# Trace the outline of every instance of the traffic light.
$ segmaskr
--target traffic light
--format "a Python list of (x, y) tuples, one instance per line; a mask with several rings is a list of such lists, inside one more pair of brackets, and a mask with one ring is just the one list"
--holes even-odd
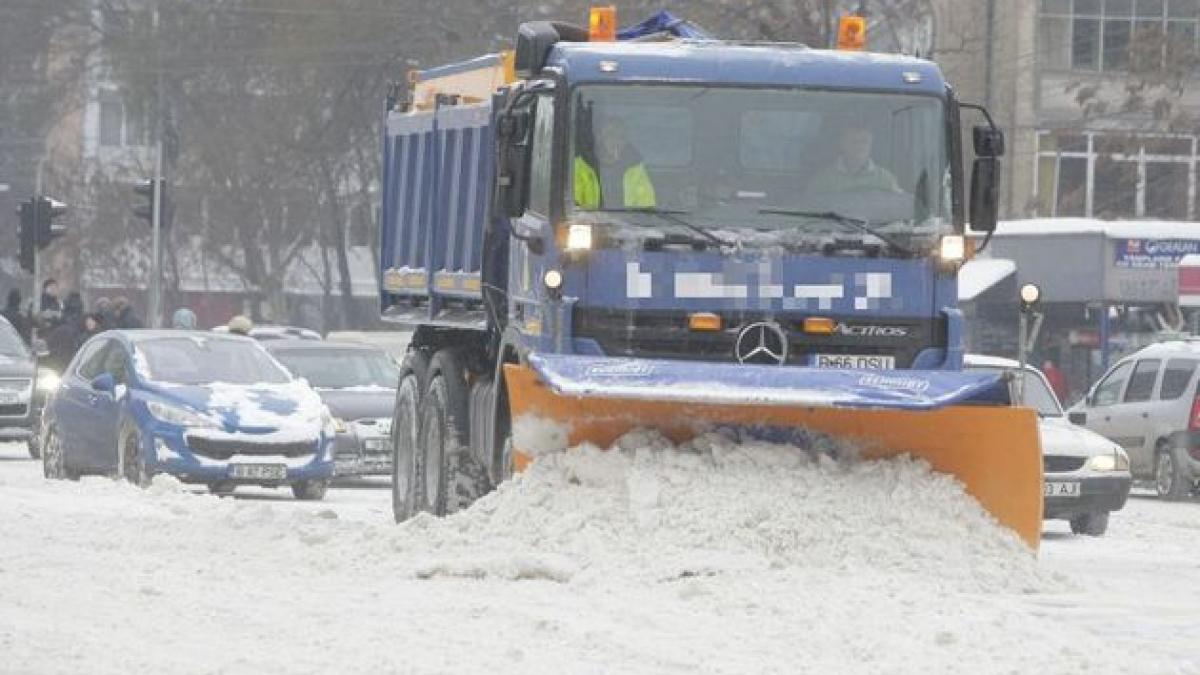
[[(135, 194), (145, 199), (145, 204), (138, 204), (133, 207), (133, 213), (138, 217), (144, 219), (147, 223), (152, 225), (156, 206), (155, 201), (155, 179), (147, 179), (136, 183), (133, 187)], [(161, 225), (165, 228), (169, 222), (170, 212), (170, 203), (167, 197), (167, 187), (165, 179), (158, 179), (159, 187), (159, 195), (163, 202), (163, 208), (161, 216)]]
[(36, 216), (34, 199), (19, 204), (19, 228), (18, 232), (19, 244), (19, 259), (20, 267), (27, 272), (33, 273), (35, 265), (34, 259), (36, 247)]
[(30, 273), (34, 272), (36, 252), (48, 246), (53, 240), (66, 233), (66, 225), (53, 222), (68, 211), (66, 204), (48, 197), (37, 196), (20, 204), (18, 209), (19, 217), (19, 261), (21, 268)]
[(52, 198), (42, 196), (35, 199), (37, 242), (38, 249), (44, 249), (55, 239), (66, 233), (67, 229), (66, 224), (54, 222), (67, 212), (67, 205)]

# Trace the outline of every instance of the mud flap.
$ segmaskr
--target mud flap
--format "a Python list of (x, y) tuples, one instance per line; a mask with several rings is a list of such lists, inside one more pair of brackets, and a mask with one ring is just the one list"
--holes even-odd
[[(1036, 551), (1040, 541), (1043, 499), (1042, 458), (1036, 413), (1032, 409), (1007, 406), (1001, 399), (1003, 388), (994, 374), (911, 371), (868, 372), (630, 359), (534, 355), (528, 365), (505, 365), (513, 420), (528, 416), (559, 423), (568, 430), (567, 445), (589, 442), (605, 447), (635, 427), (655, 428), (679, 443), (717, 425), (775, 432), (818, 432), (852, 440), (861, 446), (866, 458), (883, 458), (906, 454), (925, 459), (934, 470), (955, 476), (983, 507)], [(530, 455), (519, 447), (513, 449), (518, 469), (530, 461)]]

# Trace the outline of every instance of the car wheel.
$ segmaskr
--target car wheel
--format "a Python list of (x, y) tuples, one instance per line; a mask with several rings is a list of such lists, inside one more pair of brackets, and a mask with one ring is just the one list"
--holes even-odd
[(291, 485), (292, 492), (296, 499), (308, 501), (319, 501), (325, 498), (330, 481), (323, 479), (307, 480), (298, 482)]
[(119, 449), (121, 461), (120, 476), (130, 483), (139, 487), (146, 487), (150, 484), (151, 478), (142, 448), (141, 435), (137, 427), (131, 424), (124, 424), (119, 435)]
[(421, 405), (419, 443), (414, 470), (414, 477), (417, 484), (415, 506), (420, 510), (442, 516), (466, 508), (486, 490), (486, 481), (481, 468), (470, 453), (466, 372), (457, 353), (451, 350), (444, 350), (436, 354), (431, 364), (431, 378)]
[(429, 360), (423, 351), (413, 351), (406, 357), (398, 386), (391, 431), (392, 459), (392, 509), (395, 522), (402, 522), (416, 513), (415, 502), (417, 485), (416, 474), (417, 449), (420, 441), (419, 427), (421, 394), (428, 369)]
[(1104, 535), (1107, 529), (1109, 518), (1109, 512), (1096, 512), (1077, 516), (1069, 521), (1072, 533), (1098, 537)]
[(52, 428), (46, 432), (41, 454), (43, 465), (44, 478), (57, 480), (68, 479), (76, 479), (77, 475), (67, 469), (63, 448), (57, 433)]
[(1186, 464), (1180, 461), (1176, 450), (1168, 445), (1159, 449), (1155, 459), (1155, 488), (1159, 497), (1166, 500), (1175, 501), (1184, 499), (1190, 494), (1192, 487), (1191, 478), (1186, 472)]

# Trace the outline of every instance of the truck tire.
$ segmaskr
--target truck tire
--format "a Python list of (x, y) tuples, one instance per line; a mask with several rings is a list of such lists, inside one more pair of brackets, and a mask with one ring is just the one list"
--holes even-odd
[(306, 480), (291, 484), (291, 489), (295, 499), (305, 501), (318, 501), (323, 500), (326, 495), (329, 484), (329, 480), (319, 479)]
[(1109, 512), (1096, 512), (1077, 516), (1070, 520), (1070, 526), (1073, 533), (1096, 537), (1104, 535), (1107, 529), (1109, 518)]
[(1163, 445), (1156, 451), (1154, 480), (1156, 492), (1162, 500), (1175, 501), (1186, 499), (1192, 491), (1192, 479), (1187, 470), (1187, 464), (1182, 461), (1177, 450), (1170, 445)]
[(407, 355), (402, 365), (392, 423), (391, 437), (392, 451), (392, 509), (395, 522), (399, 523), (413, 516), (417, 512), (413, 505), (416, 483), (413, 470), (419, 438), (419, 426), (421, 395), (427, 378), (429, 359), (425, 351), (413, 350)]
[(471, 454), (469, 446), (469, 434), (467, 373), (461, 358), (455, 350), (446, 349), (438, 352), (430, 363), (430, 378), (420, 405), (419, 442), (414, 456), (413, 473), (415, 487), (413, 503), (416, 509), (441, 516), (466, 508), (486, 490), (487, 482), (482, 469)]

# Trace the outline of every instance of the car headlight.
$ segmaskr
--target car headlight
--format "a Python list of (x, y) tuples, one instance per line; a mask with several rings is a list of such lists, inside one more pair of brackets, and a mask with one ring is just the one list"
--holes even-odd
[(1095, 471), (1105, 472), (1116, 471), (1123, 471), (1129, 469), (1129, 461), (1127, 456), (1122, 451), (1116, 451), (1110, 454), (1097, 455), (1090, 458), (1087, 464), (1088, 468)]
[(151, 415), (158, 420), (165, 423), (188, 427), (207, 427), (211, 428), (219, 426), (210, 417), (191, 410), (157, 401), (147, 401), (146, 406)]
[(60, 377), (55, 371), (44, 367), (39, 367), (37, 373), (37, 390), (43, 393), (48, 393), (57, 390), (60, 384)]

